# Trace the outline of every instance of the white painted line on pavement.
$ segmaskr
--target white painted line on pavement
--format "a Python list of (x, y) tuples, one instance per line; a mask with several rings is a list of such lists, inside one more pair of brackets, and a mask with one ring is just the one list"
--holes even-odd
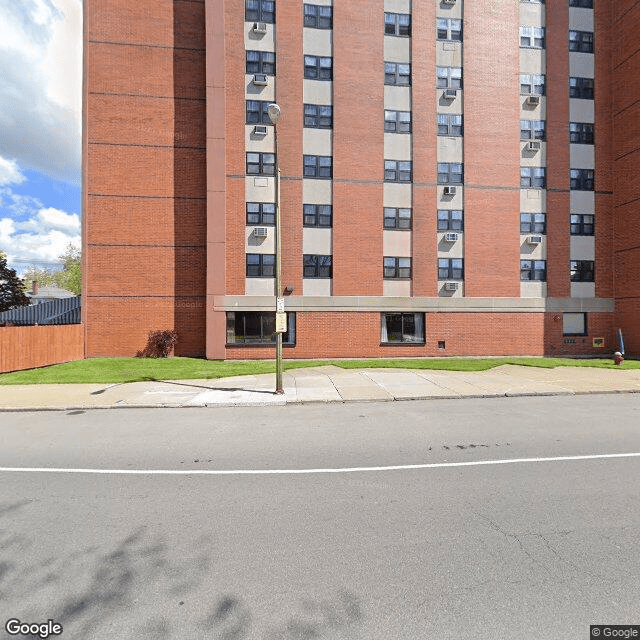
[(528, 458), (458, 462), (452, 462), (369, 467), (358, 467), (315, 469), (287, 469), (227, 470), (193, 469), (159, 470), (107, 469), (56, 468), (0, 467), (0, 472), (67, 473), (101, 474), (110, 475), (279, 475), (300, 475), (304, 474), (368, 472), (381, 471), (412, 470), (458, 467), (543, 462), (572, 461), (640, 457), (640, 452), (634, 453), (598, 454), (591, 455), (536, 458)]

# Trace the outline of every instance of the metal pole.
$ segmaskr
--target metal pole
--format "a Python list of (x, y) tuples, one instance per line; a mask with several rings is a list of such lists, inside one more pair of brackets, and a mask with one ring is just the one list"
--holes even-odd
[[(275, 159), (276, 178), (275, 189), (275, 203), (276, 207), (275, 228), (275, 264), (276, 272), (275, 283), (276, 313), (277, 311), (277, 300), (282, 295), (281, 280), (281, 226), (280, 203), (280, 171), (278, 147), (277, 124), (274, 123)], [(282, 332), (276, 332), (276, 385), (275, 394), (284, 394), (282, 379), (283, 375), (282, 352)]]

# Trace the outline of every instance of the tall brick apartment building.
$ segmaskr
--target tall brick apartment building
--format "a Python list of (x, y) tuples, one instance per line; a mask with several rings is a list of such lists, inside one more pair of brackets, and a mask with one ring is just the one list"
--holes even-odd
[(420, 0), (126, 0), (85, 0), (84, 255), (84, 313), (87, 355), (131, 355), (144, 346), (149, 329), (175, 328), (179, 333), (178, 355), (203, 355), (217, 359), (273, 357), (274, 263), (274, 133), (265, 105), (276, 100), (283, 111), (278, 126), (283, 236), (283, 284), (289, 321), (284, 357), (397, 356), (488, 354), (604, 354), (615, 348), (617, 327), (623, 330), (628, 352), (640, 353), (640, 18), (638, 0)]

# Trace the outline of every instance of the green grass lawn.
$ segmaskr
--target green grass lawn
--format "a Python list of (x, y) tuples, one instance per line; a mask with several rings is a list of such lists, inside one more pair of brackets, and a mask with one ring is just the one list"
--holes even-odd
[[(0, 385), (24, 384), (95, 383), (99, 384), (133, 382), (152, 380), (212, 379), (225, 377), (276, 372), (274, 360), (252, 361), (209, 361), (201, 359), (175, 357), (162, 359), (122, 357), (118, 358), (94, 358), (29, 370), (0, 374)], [(348, 369), (375, 368), (395, 368), (463, 371), (482, 371), (506, 364), (551, 368), (560, 366), (617, 368), (610, 359), (575, 359), (553, 358), (500, 357), (496, 358), (421, 358), (399, 359), (343, 360), (284, 361), (284, 369), (288, 369), (330, 365)], [(621, 367), (625, 369), (640, 369), (640, 361), (625, 361)]]

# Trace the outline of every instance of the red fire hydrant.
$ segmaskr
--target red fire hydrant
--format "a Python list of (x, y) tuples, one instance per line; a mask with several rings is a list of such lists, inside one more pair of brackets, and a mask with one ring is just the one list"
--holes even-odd
[(624, 360), (624, 358), (621, 352), (617, 350), (614, 354), (614, 363), (617, 365), (621, 365)]

